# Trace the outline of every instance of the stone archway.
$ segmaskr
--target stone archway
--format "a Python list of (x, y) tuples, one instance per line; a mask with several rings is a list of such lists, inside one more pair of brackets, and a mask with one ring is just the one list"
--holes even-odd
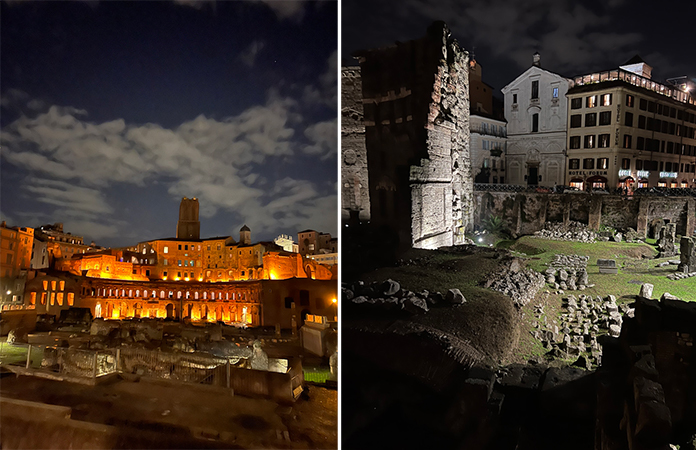
[(175, 317), (175, 308), (173, 304), (172, 303), (168, 303), (166, 306), (166, 318), (169, 319), (174, 319)]

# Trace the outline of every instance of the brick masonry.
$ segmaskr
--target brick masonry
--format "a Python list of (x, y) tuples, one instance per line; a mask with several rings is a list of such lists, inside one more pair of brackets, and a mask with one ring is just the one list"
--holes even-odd
[[(369, 185), (370, 219), (376, 227), (389, 229), (397, 236), (400, 247), (433, 248), (466, 242), (464, 232), (473, 224), (473, 180), (471, 174), (470, 152), (468, 68), (469, 56), (450, 35), (449, 28), (442, 22), (435, 22), (428, 29), (426, 37), (388, 47), (362, 51), (355, 54), (360, 64)], [(357, 145), (351, 121), (344, 119), (342, 134), (351, 159)], [(354, 175), (344, 155), (342, 174)], [(354, 75), (344, 69), (344, 83)]]

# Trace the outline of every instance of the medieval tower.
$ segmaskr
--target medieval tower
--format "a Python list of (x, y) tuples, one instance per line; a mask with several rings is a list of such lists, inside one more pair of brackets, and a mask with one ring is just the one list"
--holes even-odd
[(199, 203), (197, 198), (189, 199), (185, 197), (181, 201), (176, 236), (177, 239), (192, 240), (196, 240), (200, 239)]

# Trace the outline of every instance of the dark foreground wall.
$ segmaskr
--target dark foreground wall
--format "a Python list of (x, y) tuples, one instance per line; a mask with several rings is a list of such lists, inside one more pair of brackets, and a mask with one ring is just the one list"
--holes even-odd
[(641, 196), (628, 197), (600, 194), (576, 193), (561, 194), (545, 193), (523, 193), (474, 191), (475, 223), (479, 224), (490, 216), (498, 216), (508, 223), (511, 231), (516, 236), (532, 234), (542, 229), (545, 222), (563, 222), (574, 221), (586, 224), (593, 230), (598, 230), (601, 225), (617, 228), (632, 228), (642, 235), (646, 235), (649, 225), (653, 220), (660, 219), (677, 224), (677, 235), (693, 236), (696, 225), (696, 200), (692, 197), (663, 197)]

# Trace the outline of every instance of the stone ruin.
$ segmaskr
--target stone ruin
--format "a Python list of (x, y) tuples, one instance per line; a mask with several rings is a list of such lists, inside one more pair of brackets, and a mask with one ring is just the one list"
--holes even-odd
[[(360, 65), (369, 187), (370, 220), (373, 226), (392, 230), (397, 236), (401, 247), (428, 248), (462, 244), (473, 223), (473, 185), (470, 157), (468, 55), (451, 36), (445, 22), (435, 22), (429, 28), (425, 37), (387, 47), (360, 51), (354, 54)], [(345, 120), (342, 135), (359, 136), (352, 120)], [(351, 172), (352, 157), (342, 163), (342, 172)], [(357, 70), (349, 77), (356, 86)]]
[(569, 255), (561, 255), (555, 254), (553, 260), (548, 264), (550, 268), (545, 271), (547, 285), (551, 285), (554, 289), (569, 290), (573, 291), (578, 290), (582, 290), (595, 285), (589, 284), (588, 274), (586, 269), (589, 256)]
[(675, 244), (676, 238), (676, 223), (668, 223), (659, 229), (657, 236), (658, 258), (670, 257), (678, 255)]
[(502, 293), (512, 299), (514, 304), (517, 308), (521, 308), (534, 298), (539, 290), (544, 286), (544, 276), (531, 269), (524, 268), (518, 259), (511, 259), (504, 269), (494, 274), (492, 274), (483, 286)]
[(569, 221), (567, 225), (563, 223), (547, 222), (544, 224), (544, 228), (534, 233), (534, 237), (540, 237), (545, 239), (567, 241), (584, 242), (589, 243), (594, 242), (598, 239), (598, 235), (594, 231), (590, 230), (588, 226), (579, 222)]
[(680, 263), (678, 267), (678, 270), (683, 273), (687, 273), (696, 272), (696, 237), (682, 237), (680, 243)]

